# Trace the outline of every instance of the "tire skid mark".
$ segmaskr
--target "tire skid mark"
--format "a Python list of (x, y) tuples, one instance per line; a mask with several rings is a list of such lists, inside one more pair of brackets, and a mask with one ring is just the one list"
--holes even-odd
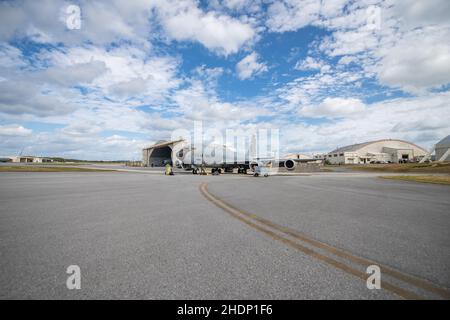
[[(356, 256), (350, 253), (332, 246), (310, 238), (294, 230), (277, 224), (271, 221), (237, 208), (230, 204), (225, 202), (208, 191), (206, 182), (200, 184), (199, 188), (201, 193), (211, 202), (235, 218), (255, 229), (269, 236), (275, 240), (279, 241), (332, 266), (366, 281), (368, 275), (344, 263), (334, 259), (328, 256), (315, 251), (275, 232), (273, 230), (277, 231), (315, 247), (360, 265), (367, 266), (375, 264), (381, 268), (382, 272), (404, 282), (424, 290), (437, 294), (446, 299), (450, 299), (450, 294), (449, 292), (426, 281), (392, 269), (370, 260)], [(397, 286), (383, 280), (383, 288), (405, 299), (425, 299), (415, 293)]]

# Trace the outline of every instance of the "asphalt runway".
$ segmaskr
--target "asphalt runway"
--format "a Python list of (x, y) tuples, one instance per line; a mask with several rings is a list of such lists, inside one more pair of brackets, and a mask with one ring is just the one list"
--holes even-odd
[[(445, 186), (384, 180), (370, 174), (327, 173), (298, 176), (259, 178), (237, 175), (210, 176), (146, 174), (138, 172), (114, 172), (56, 173), (0, 173), (0, 299), (113, 299), (368, 299), (447, 298), (450, 285), (450, 186)], [(381, 290), (366, 288), (365, 272), (368, 262), (381, 266)], [(78, 265), (81, 270), (81, 290), (68, 290), (66, 285), (68, 265)]]

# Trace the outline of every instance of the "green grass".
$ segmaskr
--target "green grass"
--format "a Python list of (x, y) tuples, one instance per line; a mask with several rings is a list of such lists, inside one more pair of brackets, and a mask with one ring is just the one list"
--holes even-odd
[(409, 172), (426, 173), (450, 173), (450, 163), (425, 163), (421, 164), (417, 163), (395, 164), (376, 164), (360, 165), (356, 165), (348, 166), (353, 170), (365, 171), (380, 172), (392, 172), (405, 173)]
[(0, 172), (96, 172), (115, 171), (113, 170), (91, 169), (87, 168), (69, 167), (61, 167), (59, 166), (55, 167), (45, 166), (46, 167), (40, 166), (30, 166), (26, 165), (28, 166), (0, 166)]
[(104, 164), (108, 165), (110, 164), (119, 165), (123, 165), (126, 163), (112, 162), (104, 162), (100, 163), (92, 162), (87, 162), (80, 161), (76, 162), (57, 162), (37, 163), (28, 163), (25, 165), (30, 166), (76, 166), (83, 165), (100, 164)]
[(446, 176), (428, 175), (422, 175), (418, 176), (410, 175), (400, 175), (398, 176), (380, 176), (380, 178), (387, 179), (398, 180), (409, 181), (426, 183), (439, 184), (450, 185), (450, 175)]

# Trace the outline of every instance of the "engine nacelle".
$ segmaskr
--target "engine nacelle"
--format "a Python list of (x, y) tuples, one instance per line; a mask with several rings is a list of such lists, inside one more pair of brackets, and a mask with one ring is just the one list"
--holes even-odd
[(296, 162), (293, 160), (289, 159), (284, 162), (285, 169), (286, 168), (288, 170), (294, 170), (296, 166)]

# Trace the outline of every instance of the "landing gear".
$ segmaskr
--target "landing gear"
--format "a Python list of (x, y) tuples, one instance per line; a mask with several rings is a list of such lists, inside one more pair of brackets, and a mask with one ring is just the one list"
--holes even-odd
[(198, 174), (198, 169), (193, 169), (192, 172), (194, 174)]
[(238, 168), (238, 174), (247, 174), (247, 169), (243, 168)]
[(214, 175), (218, 175), (222, 173), (222, 170), (219, 168), (212, 168), (211, 170), (211, 174)]

